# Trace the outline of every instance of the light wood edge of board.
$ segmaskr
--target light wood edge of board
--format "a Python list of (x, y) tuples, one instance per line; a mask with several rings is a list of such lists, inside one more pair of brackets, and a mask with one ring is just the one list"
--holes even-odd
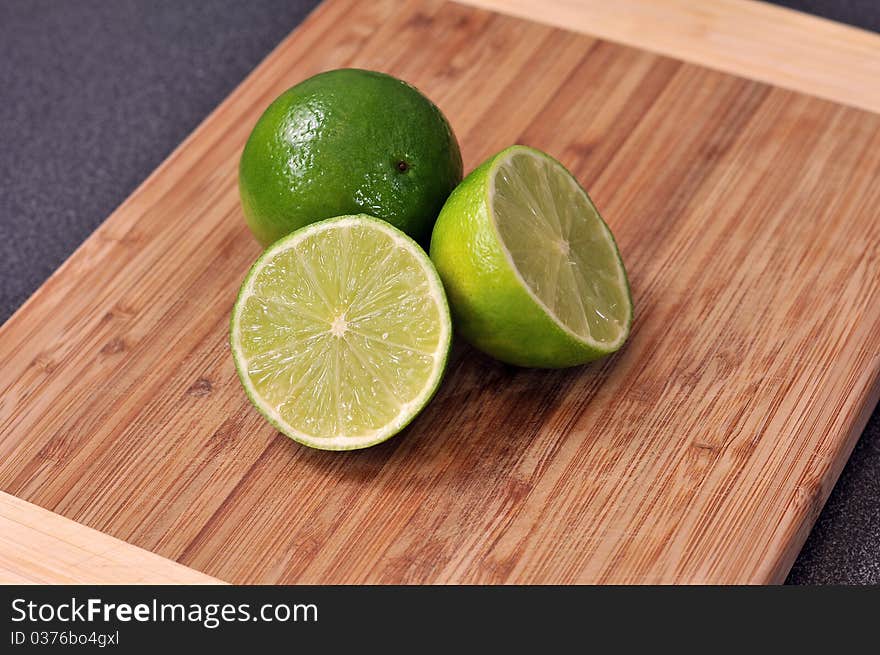
[(542, 0), (456, 0), (461, 3), (591, 35), (784, 88), (805, 93), (853, 107), (880, 113), (880, 35), (864, 30), (789, 9), (753, 0), (647, 0)]
[(0, 491), (0, 584), (226, 584), (219, 580), (88, 527), (6, 493)]

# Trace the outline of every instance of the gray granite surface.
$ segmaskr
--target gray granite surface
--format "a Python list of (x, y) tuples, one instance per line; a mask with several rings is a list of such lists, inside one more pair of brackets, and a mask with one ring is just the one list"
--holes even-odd
[[(189, 1), (157, 0), (0, 0), (0, 322), (4, 321), (105, 218), (317, 3), (311, 0)], [(796, 584), (880, 584), (880, 409), (868, 425), (787, 581)], [(783, 0), (782, 4), (880, 31), (880, 3), (876, 0)]]

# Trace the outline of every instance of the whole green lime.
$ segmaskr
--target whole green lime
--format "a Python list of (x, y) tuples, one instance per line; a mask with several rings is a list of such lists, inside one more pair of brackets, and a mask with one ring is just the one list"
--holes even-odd
[(441, 111), (414, 87), (391, 76), (367, 70), (337, 69), (316, 75), (287, 90), (271, 104), (257, 122), (245, 146), (239, 167), (239, 187), (244, 214), (251, 231), (264, 246), (303, 226), (333, 216), (365, 213), (384, 219), (425, 245), (441, 207), (462, 176), (462, 159), (455, 136)]

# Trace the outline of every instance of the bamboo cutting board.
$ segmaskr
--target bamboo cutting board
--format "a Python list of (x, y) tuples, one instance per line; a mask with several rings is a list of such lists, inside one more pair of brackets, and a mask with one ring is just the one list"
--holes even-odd
[[(0, 331), (0, 489), (124, 541), (226, 581), (242, 583), (601, 582), (765, 582), (783, 579), (880, 394), (880, 115), (576, 33), (450, 3), (327, 1), (144, 183)], [(366, 452), (313, 452), (280, 436), (250, 407), (237, 381), (227, 343), (227, 320), (240, 281), (260, 250), (244, 226), (235, 186), (238, 156), (252, 124), (275, 95), (313, 73), (343, 65), (379, 69), (412, 81), (440, 105), (456, 130), (468, 169), (507, 144), (522, 142), (555, 154), (586, 185), (616, 236), (631, 276), (636, 313), (632, 339), (619, 355), (587, 367), (551, 372), (504, 367), (459, 343), (439, 396), (403, 435)]]

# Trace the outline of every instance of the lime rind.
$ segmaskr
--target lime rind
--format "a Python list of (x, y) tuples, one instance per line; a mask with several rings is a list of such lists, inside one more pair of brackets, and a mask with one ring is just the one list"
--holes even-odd
[[(398, 433), (409, 424), (436, 393), (444, 372), (452, 337), (450, 313), (441, 281), (431, 261), (413, 239), (384, 221), (365, 215), (352, 215), (333, 218), (311, 224), (281, 239), (268, 248), (256, 261), (246, 276), (233, 309), (230, 324), (230, 343), (237, 372), (247, 395), (256, 408), (278, 430), (294, 440), (314, 448), (329, 450), (348, 450), (364, 448), (384, 441)], [(337, 434), (330, 436), (320, 436), (308, 432), (286, 420), (277, 406), (262, 395), (251, 376), (242, 341), (242, 317), (248, 299), (255, 298), (255, 287), (262, 271), (286, 253), (321, 232), (361, 226), (366, 226), (379, 231), (418, 262), (428, 288), (426, 296), (434, 303), (439, 319), (436, 348), (427, 354), (433, 358), (433, 365), (417, 393), (408, 401), (401, 403), (398, 412), (378, 428), (361, 431), (357, 434)], [(343, 260), (345, 253), (337, 253)]]

